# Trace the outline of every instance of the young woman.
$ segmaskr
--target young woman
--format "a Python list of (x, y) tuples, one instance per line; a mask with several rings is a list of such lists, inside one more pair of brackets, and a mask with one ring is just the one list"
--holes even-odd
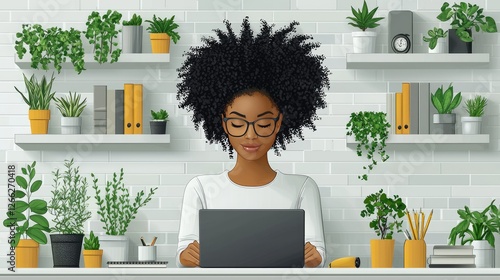
[(176, 261), (179, 267), (199, 267), (198, 209), (271, 209), (305, 209), (305, 231), (304, 258), (306, 267), (323, 267), (326, 255), (322, 220), (320, 196), (316, 183), (308, 176), (283, 173), (272, 168), (269, 163), (267, 153), (272, 147), (276, 154), (297, 136), (302, 139), (302, 127), (308, 127), (315, 130), (313, 122), (317, 118), (316, 109), (325, 107), (323, 87), (329, 87), (327, 68), (320, 65), (325, 57), (310, 54), (312, 49), (319, 47), (319, 43), (305, 43), (310, 36), (293, 34), (297, 22), (293, 22), (287, 27), (274, 32), (266, 22), (262, 21), (261, 33), (253, 37), (248, 18), (244, 18), (239, 39), (233, 32), (229, 22), (225, 21), (228, 33), (216, 30), (219, 40), (203, 38), (203, 46), (191, 48), (183, 65), (179, 70), (178, 99), (181, 100), (179, 107), (193, 111), (193, 121), (197, 130), (201, 122), (209, 143), (218, 143), (233, 156), (233, 150), (237, 153), (236, 163), (233, 169), (214, 175), (197, 176), (187, 184), (184, 195), (179, 233), (179, 240)]

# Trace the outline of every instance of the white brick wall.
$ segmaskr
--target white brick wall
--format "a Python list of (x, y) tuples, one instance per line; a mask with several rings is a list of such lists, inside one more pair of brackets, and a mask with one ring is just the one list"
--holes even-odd
[[(223, 27), (222, 20), (228, 18), (236, 28), (248, 14), (253, 28), (258, 30), (260, 18), (275, 24), (278, 29), (292, 20), (300, 21), (299, 32), (310, 34), (323, 45), (316, 53), (326, 55), (325, 65), (331, 70), (331, 87), (327, 92), (328, 108), (318, 111), (322, 119), (316, 122), (317, 131), (304, 130), (306, 141), (290, 144), (279, 158), (271, 151), (269, 155), (272, 166), (284, 172), (310, 175), (318, 184), (322, 198), (323, 214), (329, 261), (335, 258), (350, 255), (361, 256), (363, 267), (369, 267), (369, 239), (376, 237), (365, 219), (360, 217), (364, 197), (383, 188), (390, 194), (399, 194), (410, 209), (434, 210), (434, 217), (427, 236), (428, 251), (435, 244), (446, 244), (449, 231), (457, 222), (457, 209), (469, 204), (474, 209), (482, 209), (494, 198), (500, 199), (500, 170), (499, 136), (500, 68), (500, 34), (475, 34), (475, 51), (491, 52), (491, 63), (486, 69), (371, 70), (345, 70), (345, 54), (352, 51), (351, 26), (347, 25), (346, 16), (350, 16), (350, 6), (360, 7), (363, 1), (317, 0), (280, 0), (276, 1), (234, 0), (135, 0), (123, 1), (101, 0), (19, 0), (2, 2), (0, 13), (0, 186), (7, 181), (7, 164), (16, 164), (19, 173), (22, 166), (36, 159), (38, 174), (45, 180), (39, 196), (49, 199), (52, 180), (51, 172), (70, 156), (77, 158), (83, 175), (96, 174), (101, 185), (123, 166), (125, 173), (125, 181), (132, 193), (155, 186), (160, 187), (150, 204), (140, 210), (128, 233), (131, 239), (131, 257), (135, 256), (138, 237), (158, 236), (159, 255), (173, 265), (183, 192), (186, 183), (195, 175), (217, 173), (233, 167), (234, 163), (220, 147), (206, 143), (203, 131), (194, 131), (190, 113), (177, 107), (176, 92), (177, 75), (175, 70), (182, 62), (181, 54), (191, 46), (199, 44), (201, 36), (213, 35), (211, 29)], [(88, 110), (84, 114), (84, 132), (91, 130), (92, 84), (104, 84), (119, 88), (124, 82), (149, 80), (145, 94), (145, 116), (153, 108), (166, 107), (170, 112), (168, 130), (172, 143), (158, 151), (116, 151), (96, 150), (90, 145), (79, 151), (74, 149), (57, 151), (24, 151), (13, 143), (14, 133), (30, 133), (26, 106), (13, 87), (24, 88), (21, 70), (13, 63), (15, 33), (21, 30), (21, 23), (40, 22), (46, 27), (54, 26), (83, 28), (89, 13), (94, 9), (104, 13), (107, 9), (118, 10), (127, 20), (134, 13), (142, 14), (144, 21), (155, 14), (161, 17), (175, 15), (180, 25), (181, 39), (177, 45), (172, 45), (172, 62), (166, 70), (152, 69), (124, 70), (88, 70), (79, 75), (72, 70), (63, 70), (56, 78), (54, 89), (60, 94), (75, 90), (88, 98)], [(345, 146), (345, 125), (351, 112), (363, 110), (383, 110), (385, 106), (385, 93), (397, 89), (402, 81), (432, 82), (434, 87), (453, 82), (456, 91), (462, 91), (465, 97), (477, 93), (486, 94), (490, 100), (483, 128), (490, 134), (491, 144), (486, 146), (448, 145), (409, 145), (389, 146), (388, 152), (391, 158), (385, 163), (380, 162), (366, 183), (357, 179), (367, 161), (356, 156), (352, 146)], [(367, 0), (369, 7), (379, 6), (379, 16), (386, 16), (391, 9), (410, 9), (416, 13), (415, 22), (416, 38), (432, 26), (449, 27), (436, 19), (443, 1), (425, 0)], [(471, 0), (485, 9), (485, 15), (493, 16), (500, 25), (500, 0)], [(378, 51), (387, 50), (387, 20), (382, 20), (377, 47)], [(42, 245), (40, 267), (52, 267), (50, 245)], [(402, 234), (397, 234), (395, 266), (402, 267), (401, 249), (404, 241)], [(50, 133), (59, 133), (59, 112), (53, 107)], [(85, 226), (86, 230), (103, 231), (95, 213)], [(416, 39), (415, 50), (423, 52), (426, 46)], [(8, 229), (1, 227), (1, 239), (6, 238)], [(0, 253), (8, 250), (5, 242), (0, 245)], [(5, 267), (5, 258), (2, 253), (0, 266)], [(5, 212), (5, 203), (0, 203), (0, 211)], [(6, 200), (6, 193), (0, 192), (0, 199)], [(149, 41), (143, 51), (150, 52)], [(25, 70), (27, 74), (44, 72)]]

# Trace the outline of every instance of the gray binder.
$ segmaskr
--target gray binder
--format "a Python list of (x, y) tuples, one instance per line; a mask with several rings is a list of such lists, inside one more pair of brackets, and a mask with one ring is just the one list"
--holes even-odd
[(432, 106), (430, 98), (430, 83), (420, 83), (419, 86), (419, 134), (430, 134), (430, 127), (432, 120), (430, 113), (430, 107)]
[(417, 83), (410, 83), (410, 134), (419, 134), (419, 102), (419, 84)]

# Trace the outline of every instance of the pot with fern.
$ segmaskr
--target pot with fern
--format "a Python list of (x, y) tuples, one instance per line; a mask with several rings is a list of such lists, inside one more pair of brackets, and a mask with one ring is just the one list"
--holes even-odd
[(129, 249), (128, 238), (125, 234), (130, 223), (138, 212), (139, 208), (146, 205), (151, 199), (155, 192), (159, 188), (152, 188), (146, 196), (143, 190), (135, 194), (135, 198), (131, 200), (129, 189), (124, 186), (123, 179), (124, 172), (122, 167), (119, 176), (114, 172), (112, 181), (107, 181), (103, 189), (98, 186), (98, 180), (95, 175), (91, 172), (96, 203), (98, 207), (97, 213), (105, 231), (105, 235), (99, 236), (100, 245), (103, 250), (103, 263), (110, 261), (125, 261), (129, 260)]
[(142, 45), (143, 31), (142, 20), (141, 16), (134, 13), (131, 19), (127, 21), (128, 20), (123, 20), (122, 25), (123, 23), (122, 32), (122, 53), (142, 53)]
[(156, 112), (152, 110), (151, 111), (151, 118), (150, 124), (151, 130), (151, 134), (165, 134), (166, 132), (166, 127), (168, 119), (169, 114), (164, 109), (160, 109), (160, 110)]
[(348, 23), (350, 25), (360, 29), (361, 31), (356, 32), (352, 32), (353, 44), (353, 49), (354, 53), (375, 53), (376, 37), (377, 33), (373, 31), (366, 31), (368, 28), (372, 29), (380, 25), (377, 22), (385, 18), (382, 17), (373, 17), (378, 9), (378, 7), (374, 8), (373, 10), (369, 11), (366, 1), (364, 1), (362, 9), (358, 9), (357, 11), (351, 6), (352, 17), (346, 17), (352, 21)]
[(487, 104), (487, 99), (482, 96), (478, 95), (473, 98), (469, 99), (465, 101), (465, 108), (469, 116), (465, 116), (461, 117), (462, 129), (462, 134), (481, 134), (481, 129), (482, 117), (484, 114), (484, 109)]
[(174, 22), (175, 15), (168, 19), (166, 16), (164, 19), (155, 17), (157, 15), (153, 15), (153, 20), (146, 20), (150, 25), (147, 29), (150, 33), (150, 37), (152, 49), (152, 53), (170, 53), (170, 38), (172, 39), (175, 45), (180, 38), (179, 34), (175, 30), (180, 26)]
[(54, 225), (50, 232), (57, 233), (50, 235), (54, 267), (79, 267), (82, 243), (84, 235), (84, 223), (91, 217), (91, 213), (88, 209), (88, 201), (91, 197), (87, 195), (88, 184), (86, 178), (80, 175), (79, 171), (79, 167), (74, 167), (74, 159), (64, 161), (64, 165), (67, 169), (62, 173), (57, 169), (53, 171), (54, 181), (51, 200), (48, 207), (49, 213), (53, 215)]
[(44, 75), (39, 83), (34, 74), (28, 80), (23, 72), (24, 81), (28, 94), (26, 97), (16, 86), (15, 88), (17, 92), (21, 94), (22, 98), (29, 107), (28, 113), (30, 122), (31, 132), (33, 134), (48, 134), (48, 126), (50, 118), (50, 102), (54, 99), (55, 92), (51, 92), (54, 79), (53, 74), (49, 83)]
[(61, 121), (61, 134), (81, 134), (82, 119), (81, 115), (83, 111), (86, 106), (86, 98), (80, 102), (81, 95), (75, 93), (74, 95), (69, 91), (69, 96), (65, 97), (55, 97), (55, 102), (57, 107), (62, 114)]
[(85, 237), (83, 242), (84, 248), (83, 252), (84, 260), (84, 268), (102, 268), (102, 261), (103, 249), (100, 249), (99, 237), (94, 235), (92, 230), (89, 235), (89, 238)]
[(453, 87), (451, 83), (445, 91), (442, 86), (436, 90), (434, 94), (431, 93), (431, 101), (438, 113), (433, 115), (433, 122), (437, 128), (431, 133), (446, 134), (455, 134), (456, 114), (451, 112), (460, 105), (462, 99), (460, 91), (455, 96), (453, 91)]

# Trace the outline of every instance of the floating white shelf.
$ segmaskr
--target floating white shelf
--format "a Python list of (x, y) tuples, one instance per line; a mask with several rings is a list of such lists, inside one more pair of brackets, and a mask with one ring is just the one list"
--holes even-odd
[(88, 150), (125, 150), (138, 148), (143, 150), (146, 149), (159, 149), (170, 142), (170, 134), (76, 134), (72, 135), (52, 134), (15, 134), (15, 144), (25, 150), (67, 150), (67, 146), (72, 146), (77, 149)]
[[(85, 68), (88, 69), (137, 69), (149, 67), (158, 68), (165, 68), (170, 61), (170, 54), (144, 53), (122, 53), (118, 59), (118, 61), (113, 63), (108, 62), (101, 64), (95, 61), (92, 53), (84, 54)], [(21, 60), (15, 53), (15, 63), (22, 69), (31, 69), (31, 56), (27, 53)], [(67, 57), (67, 61), (61, 64), (63, 69), (74, 69), (71, 61)], [(53, 66), (49, 65), (49, 70)]]
[(438, 68), (441, 69), (453, 68), (454, 69), (465, 68), (465, 69), (486, 67), (490, 61), (490, 54), (488, 53), (457, 54), (443, 53), (438, 54), (428, 53), (396, 54), (394, 53), (346, 53), (346, 68), (349, 69), (434, 69)]
[[(468, 135), (460, 134), (407, 134), (403, 135), (399, 134), (391, 134), (387, 140), (386, 139), (386, 144), (417, 144), (421, 143), (444, 144), (488, 144), (490, 140), (489, 134)], [(347, 144), (355, 144), (359, 143), (354, 140), (354, 136), (347, 136)]]

